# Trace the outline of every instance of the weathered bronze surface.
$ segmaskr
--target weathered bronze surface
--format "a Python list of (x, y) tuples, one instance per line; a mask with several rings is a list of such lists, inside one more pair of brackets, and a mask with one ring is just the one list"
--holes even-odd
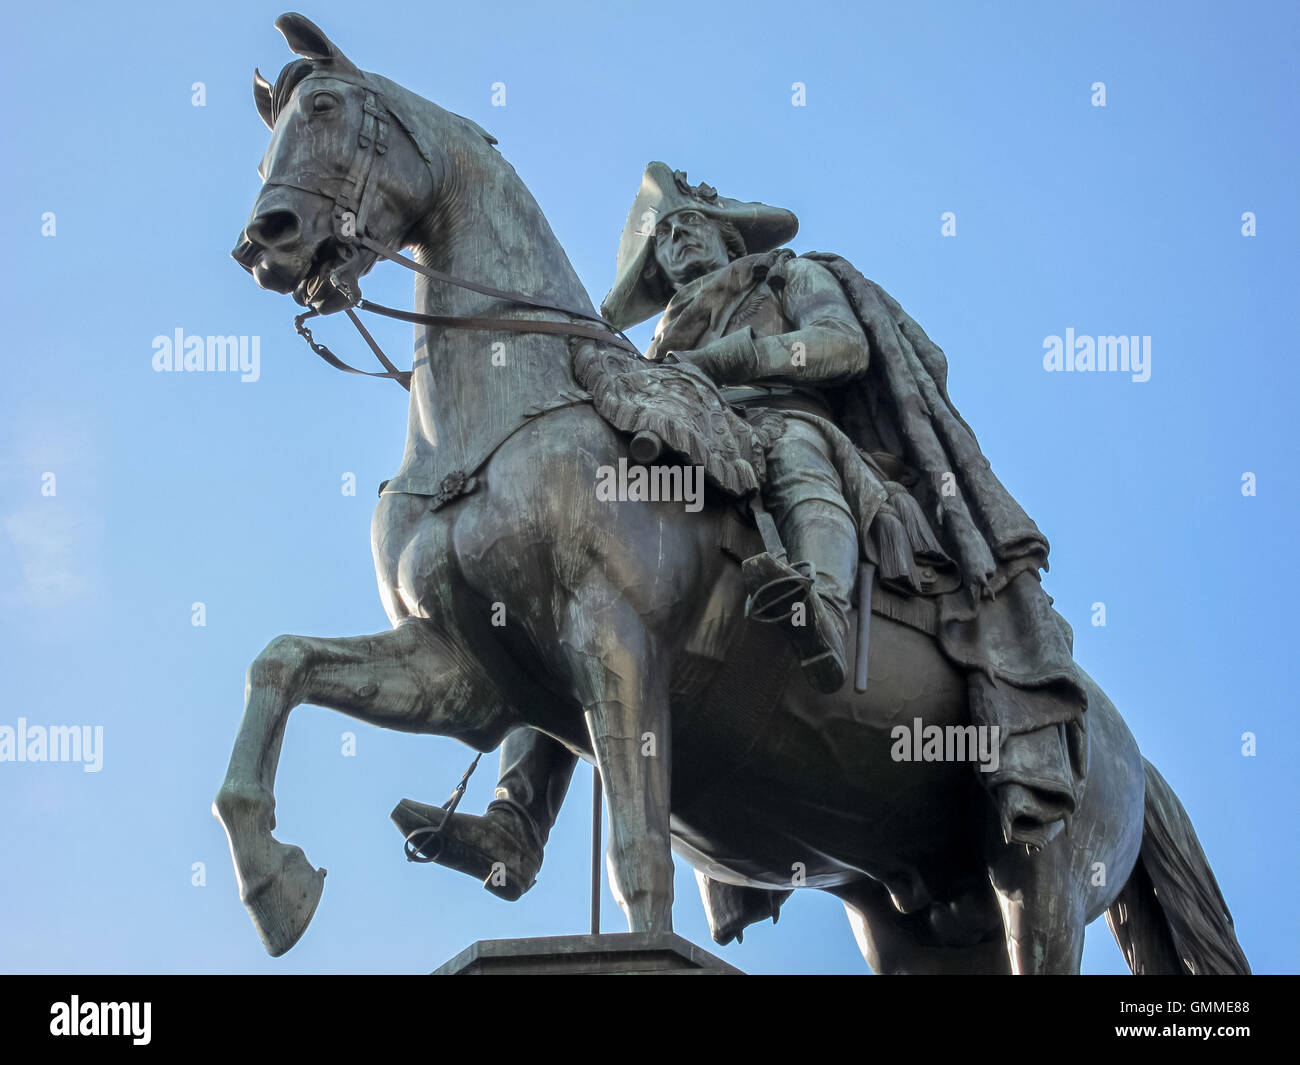
[[(1134, 972), (1247, 972), (1228, 913), (1185, 812), (1097, 685), (1072, 662), (1069, 632), (1038, 583), (1048, 543), (994, 476), (946, 393), (944, 355), (889, 295), (836, 255), (797, 256), (782, 247), (798, 227), (789, 211), (728, 199), (658, 162), (648, 166), (622, 238), (615, 283), (598, 315), (533, 199), (482, 128), (354, 65), (305, 17), (287, 14), (276, 23), (300, 59), (254, 89), (259, 114), (273, 130), (261, 191), (234, 255), (260, 283), (324, 314), (359, 305), (360, 279), (378, 259), (411, 254), (420, 333), (408, 382), (412, 396), (405, 456), (374, 512), (372, 549), (391, 632), (349, 638), (277, 637), (250, 667), (245, 714), (214, 810), (226, 828), (244, 902), (269, 952), (281, 955), (303, 935), (321, 894), (324, 873), (274, 836), (274, 775), (289, 711), (308, 702), (393, 729), (452, 736), (483, 752), (504, 744), (497, 801), (479, 818), (404, 800), (392, 815), (413, 845), (509, 899), (528, 891), (578, 756), (599, 764), (610, 813), (609, 877), (633, 933), (672, 931), (672, 847), (695, 867), (715, 938), (724, 943), (804, 886), (842, 898), (866, 960), (877, 972), (1078, 972), (1085, 925), (1105, 912)], [(645, 361), (613, 331), (665, 311)], [(944, 740), (992, 744), (982, 765), (944, 749)], [(635, 486), (653, 473), (676, 499), (639, 499)], [(866, 692), (843, 682), (860, 674), (855, 633), (867, 649)]]

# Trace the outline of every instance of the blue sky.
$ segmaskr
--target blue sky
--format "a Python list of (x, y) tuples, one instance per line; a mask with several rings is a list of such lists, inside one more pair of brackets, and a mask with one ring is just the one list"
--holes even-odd
[[(839, 251), (893, 294), (949, 356), (951, 393), (999, 475), (1053, 543), (1047, 589), (1075, 630), (1077, 659), (1103, 687), (1189, 810), (1257, 972), (1296, 972), (1296, 707), (1291, 605), (1297, 584), (1294, 308), (1298, 222), (1295, 69), (1300, 20), (1291, 4), (1150, 4), (658, 4), (637, 15), (595, 5), (357, 5), (321, 1), (304, 10), (358, 63), (486, 126), (537, 198), (595, 300), (609, 288), (619, 233), (646, 160), (661, 159), (731, 196), (789, 207), (802, 219), (795, 250)], [(385, 629), (367, 542), (374, 488), (401, 460), (407, 396), (393, 384), (336, 374), (293, 336), (291, 300), (259, 290), (228, 256), (259, 187), (255, 171), (268, 137), (250, 102), (253, 66), (272, 77), (290, 57), (267, 4), (101, 6), (51, 3), (14, 10), (3, 71), (8, 149), (0, 207), (10, 251), (2, 299), (8, 343), (0, 406), (0, 723), (102, 725), (104, 767), (0, 763), (0, 972), (424, 972), (477, 939), (586, 931), (590, 772), (580, 768), (535, 890), (511, 906), (453, 872), (405, 863), (387, 812), (403, 796), (441, 803), (471, 755), (452, 741), (384, 732), (311, 707), (291, 719), (278, 778), (279, 834), (330, 870), (323, 903), (303, 942), (280, 961), (266, 958), (237, 897), (223, 834), (208, 812), (236, 732), (247, 663), (278, 632), (339, 636)], [(811, 891), (721, 955), (748, 972), (865, 972), (839, 903)], [(152, 339), (174, 332), (261, 336), (261, 377), (154, 373)], [(1066, 332), (1151, 336), (1151, 378), (1044, 372), (1043, 340)], [(677, 930), (710, 947), (691, 872), (679, 866)], [(409, 306), (410, 276), (390, 265), (366, 280), (370, 298)], [(1101, 921), (1085, 946), (1085, 972), (1125, 971)], [(463, 808), (485, 807), (495, 766), (488, 755)], [(410, 352), (409, 331), (375, 326), (389, 353)], [(329, 322), (318, 333), (362, 359), (358, 341)], [(607, 892), (604, 929), (624, 928)], [(806, 107), (791, 106), (792, 83), (806, 84)], [(341, 755), (343, 732), (356, 732), (356, 756)], [(506, 106), (491, 106), (492, 83), (506, 84)], [(1092, 106), (1093, 82), (1106, 83), (1106, 107)], [(343, 474), (356, 474), (357, 496), (341, 494)]]

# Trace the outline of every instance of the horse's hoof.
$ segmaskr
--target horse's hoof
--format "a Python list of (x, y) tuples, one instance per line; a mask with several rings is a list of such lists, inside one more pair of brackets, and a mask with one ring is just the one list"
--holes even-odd
[(241, 891), (241, 898), (268, 953), (273, 957), (280, 957), (297, 943), (312, 919), (322, 894), (326, 870), (313, 868), (300, 847), (285, 846), (279, 870)]

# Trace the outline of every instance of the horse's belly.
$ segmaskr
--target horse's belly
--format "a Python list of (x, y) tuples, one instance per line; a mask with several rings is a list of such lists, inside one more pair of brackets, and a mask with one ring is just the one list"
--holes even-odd
[[(973, 822), (986, 808), (970, 763), (902, 760), (912, 750), (893, 735), (894, 726), (965, 724), (968, 716), (965, 679), (941, 654), (930, 637), (883, 617), (873, 617), (868, 692), (859, 697), (849, 685), (832, 697), (813, 691), (794, 667), (782, 697), (742, 765), (674, 807), (678, 850), (717, 879), (788, 887), (793, 882), (824, 888), (859, 878), (864, 872), (887, 882), (910, 881), (935, 886), (975, 860)], [(680, 771), (688, 777), (708, 768), (685, 765)], [(675, 747), (674, 759), (690, 760), (689, 751)]]

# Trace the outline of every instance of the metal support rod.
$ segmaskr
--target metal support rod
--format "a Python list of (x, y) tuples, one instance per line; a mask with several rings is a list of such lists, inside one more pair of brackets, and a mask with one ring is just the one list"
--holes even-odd
[(592, 830), (591, 884), (591, 934), (596, 935), (600, 934), (600, 903), (602, 883), (601, 870), (602, 805), (603, 801), (602, 781), (599, 769), (593, 765)]

